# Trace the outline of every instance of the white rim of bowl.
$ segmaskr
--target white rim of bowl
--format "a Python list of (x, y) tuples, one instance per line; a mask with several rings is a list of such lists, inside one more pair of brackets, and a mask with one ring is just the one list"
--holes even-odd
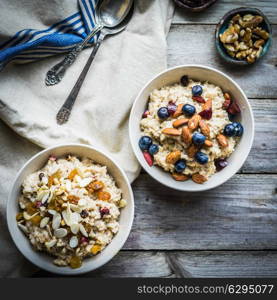
[[(231, 77), (224, 73), (212, 67), (196, 64), (186, 64), (184, 65), (180, 65), (166, 69), (162, 71), (150, 79), (143, 87), (138, 94), (132, 106), (129, 119), (129, 136), (132, 148), (135, 155), (140, 164), (147, 173), (154, 179), (163, 185), (173, 189), (185, 192), (197, 192), (204, 191), (216, 188), (222, 184), (227, 181), (237, 173), (237, 171), (231, 173), (227, 180), (220, 181), (212, 187), (205, 187), (205, 185), (199, 185), (199, 189), (196, 190), (187, 188), (188, 189), (177, 188), (179, 187), (173, 187), (169, 184), (158, 179), (152, 175), (148, 169), (148, 165), (145, 164), (147, 163), (140, 158), (137, 153), (137, 141), (134, 140), (134, 136), (132, 134), (131, 125), (131, 121), (135, 116), (135, 107), (140, 100), (139, 99), (144, 91), (147, 87), (153, 81), (160, 76), (171, 71), (188, 67), (193, 67), (201, 69), (207, 69), (217, 73), (226, 78), (233, 83), (243, 96), (245, 99), (246, 106), (249, 108), (251, 122), (252, 124), (251, 139), (248, 151), (246, 152), (242, 161), (238, 166), (237, 170), (239, 170), (245, 162), (249, 154), (253, 144), (254, 138), (255, 127), (253, 111), (246, 95), (240, 87)], [(159, 168), (159, 166), (153, 166)]]
[[(47, 148), (39, 152), (33, 156), (21, 167), (16, 176), (14, 180), (10, 191), (8, 197), (6, 212), (6, 216), (8, 228), (11, 237), (13, 241), (17, 248), (23, 256), (33, 264), (40, 268), (52, 273), (57, 274), (69, 276), (72, 275), (78, 275), (90, 272), (95, 270), (101, 267), (107, 263), (120, 251), (127, 240), (130, 234), (132, 228), (134, 217), (134, 197), (132, 189), (129, 181), (127, 176), (122, 168), (111, 157), (100, 149), (88, 145), (76, 143), (71, 143), (67, 144), (58, 144)], [(67, 270), (67, 272), (63, 271), (62, 266), (60, 272), (58, 266), (56, 271), (54, 271), (46, 266), (47, 267), (41, 267), (41, 265), (33, 260), (31, 255), (25, 253), (21, 250), (20, 241), (16, 240), (13, 235), (12, 224), (14, 218), (8, 218), (12, 215), (11, 208), (9, 204), (12, 201), (11, 196), (14, 186), (20, 175), (29, 163), (34, 160), (39, 156), (44, 153), (57, 148), (64, 147), (70, 147), (72, 146), (83, 147), (98, 152), (109, 160), (113, 162), (120, 172), (124, 179), (127, 185), (130, 194), (131, 212), (131, 218), (124, 237), (118, 246), (118, 250), (111, 256), (104, 259), (95, 269), (81, 270), (77, 269)], [(93, 257), (88, 257), (85, 259), (89, 259)], [(112, 242), (107, 245), (107, 248)], [(35, 248), (31, 250), (36, 251)], [(43, 254), (48, 255), (47, 252)]]

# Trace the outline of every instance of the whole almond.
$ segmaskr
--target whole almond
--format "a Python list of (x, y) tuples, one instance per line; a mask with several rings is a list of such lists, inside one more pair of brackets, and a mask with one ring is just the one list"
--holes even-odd
[(189, 145), (190, 144), (192, 139), (192, 135), (188, 127), (186, 126), (187, 127), (183, 127), (182, 130), (182, 138), (185, 144)]
[(179, 104), (178, 103), (177, 108), (173, 115), (171, 116), (174, 118), (176, 118), (182, 115), (182, 109), (184, 105), (185, 104)]
[(188, 128), (192, 131), (196, 129), (197, 129), (198, 126), (201, 119), (201, 116), (197, 114), (196, 114), (189, 120), (188, 124)]
[(212, 100), (213, 99), (209, 98), (208, 99), (202, 106), (202, 110), (208, 110), (212, 108)]
[(175, 151), (173, 151), (169, 153), (166, 157), (166, 163), (173, 164), (175, 164), (181, 157), (181, 151), (177, 150)]
[(189, 176), (185, 175), (186, 174), (173, 173), (172, 176), (176, 181), (185, 181), (189, 179)]
[(209, 137), (210, 133), (210, 128), (208, 124), (203, 120), (200, 120), (199, 125), (200, 128), (202, 133), (206, 136)]
[(181, 133), (178, 129), (172, 128), (166, 128), (162, 130), (162, 133), (166, 135), (175, 136), (180, 136), (181, 134)]
[(187, 153), (190, 158), (193, 158), (198, 151), (199, 150), (197, 146), (193, 144), (187, 149)]
[(196, 173), (192, 175), (192, 179), (194, 182), (198, 184), (203, 184), (206, 180), (207, 182), (207, 178), (204, 176), (198, 173)]
[(228, 146), (228, 141), (226, 137), (227, 136), (225, 136), (222, 134), (218, 134), (217, 137), (216, 136), (218, 142), (220, 146), (224, 148)]
[(178, 119), (173, 122), (173, 127), (177, 128), (178, 127), (188, 123), (189, 119), (185, 118), (180, 118), (182, 119)]
[(213, 143), (209, 140), (206, 139), (204, 143), (204, 145), (208, 147), (212, 147), (213, 145)]

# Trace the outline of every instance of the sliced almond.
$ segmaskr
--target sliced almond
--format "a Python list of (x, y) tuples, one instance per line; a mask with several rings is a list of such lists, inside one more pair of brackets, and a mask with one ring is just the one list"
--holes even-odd
[(182, 119), (178, 119), (173, 122), (173, 127), (177, 128), (188, 123), (189, 119), (185, 118), (180, 118)]
[(208, 147), (212, 147), (213, 145), (213, 143), (209, 140), (206, 139), (204, 143), (204, 145)]
[(50, 219), (49, 217), (45, 217), (41, 220), (40, 224), (40, 228), (44, 228), (48, 223)]
[(91, 178), (86, 178), (82, 179), (79, 183), (80, 188), (81, 187), (85, 187), (91, 183), (93, 179)]
[(224, 148), (228, 146), (228, 139), (222, 134), (218, 134), (216, 138), (220, 146)]
[(189, 176), (185, 175), (186, 174), (173, 173), (172, 176), (176, 181), (185, 181), (189, 179)]
[(52, 227), (54, 230), (59, 228), (60, 226), (61, 221), (61, 217), (60, 213), (56, 213), (53, 217), (52, 223)]
[(185, 144), (189, 145), (190, 144), (192, 139), (192, 135), (188, 127), (183, 127), (182, 130), (182, 138)]
[(190, 158), (193, 158), (198, 151), (199, 150), (197, 146), (193, 144), (187, 149), (187, 153)]
[(206, 104), (205, 102), (202, 106), (202, 110), (208, 110), (212, 108), (212, 99), (210, 98), (208, 98), (206, 102)]
[(80, 226), (80, 232), (81, 232), (83, 236), (88, 237), (88, 234), (85, 229), (83, 225), (81, 223)]
[(199, 125), (200, 128), (202, 133), (206, 136), (209, 137), (210, 133), (210, 128), (208, 124), (207, 125), (206, 121), (202, 120), (200, 120)]
[(176, 151), (170, 152), (166, 157), (166, 163), (173, 164), (175, 164), (181, 157), (181, 151), (177, 150)]
[(166, 135), (175, 136), (180, 136), (181, 134), (181, 133), (178, 129), (172, 128), (166, 128), (162, 130), (162, 133)]
[(192, 175), (192, 179), (194, 182), (198, 184), (203, 184), (206, 180), (207, 182), (207, 178), (204, 176), (198, 173), (196, 173)]
[(55, 239), (53, 239), (47, 242), (45, 242), (45, 246), (48, 248), (50, 248), (54, 246), (56, 244), (57, 240)]
[(79, 232), (80, 226), (79, 224), (72, 224), (70, 227), (70, 229), (73, 234), (77, 234)]
[(178, 104), (177, 108), (173, 115), (173, 118), (176, 118), (182, 115), (182, 109), (184, 105), (185, 104)]
[(189, 120), (188, 124), (188, 128), (192, 131), (198, 128), (200, 120), (201, 120), (201, 116), (197, 114), (196, 114)]

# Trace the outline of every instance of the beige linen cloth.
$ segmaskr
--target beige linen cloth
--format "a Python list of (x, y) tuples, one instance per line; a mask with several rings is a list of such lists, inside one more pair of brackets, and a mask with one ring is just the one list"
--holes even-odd
[[(132, 182), (139, 173), (139, 166), (132, 152), (128, 136), (128, 119), (131, 106), (137, 94), (143, 85), (156, 74), (166, 68), (166, 35), (169, 29), (173, 13), (173, 5), (171, 0), (137, 0), (134, 15), (126, 30), (120, 34), (106, 39), (101, 46), (84, 82), (68, 122), (63, 127), (56, 124), (55, 116), (74, 84), (91, 52), (91, 48), (84, 50), (76, 61), (67, 72), (62, 82), (55, 86), (45, 87), (44, 80), (47, 70), (63, 57), (53, 57), (29, 64), (23, 65), (8, 65), (0, 74), (0, 208), (1, 219), (0, 230), (0, 277), (29, 276), (36, 268), (27, 262), (14, 246), (7, 230), (5, 218), (5, 209), (8, 193), (15, 175), (24, 162), (41, 149), (55, 144), (72, 142), (90, 144), (108, 153), (123, 167)], [(10, 24), (4, 24), (6, 29), (1, 29), (14, 33), (24, 28), (47, 28), (56, 17), (51, 15), (51, 9), (47, 10), (44, 0), (35, 1), (24, 0), (21, 7), (11, 8)], [(60, 20), (76, 11), (76, 1), (52, 1), (61, 7)], [(32, 15), (28, 17), (29, 10), (32, 9)]]

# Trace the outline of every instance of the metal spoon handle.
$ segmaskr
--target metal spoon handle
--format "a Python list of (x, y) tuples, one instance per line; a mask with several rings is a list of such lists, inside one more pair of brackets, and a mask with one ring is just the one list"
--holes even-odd
[(57, 114), (56, 119), (58, 124), (61, 125), (67, 122), (69, 118), (71, 111), (76, 99), (80, 89), (83, 83), (87, 73), (94, 58), (104, 38), (104, 35), (100, 35), (100, 36), (92, 52), (89, 57), (87, 62), (82, 71), (79, 77), (69, 95), (61, 108)]
[(62, 79), (64, 75), (67, 68), (74, 63), (79, 54), (87, 44), (92, 37), (103, 28), (103, 25), (96, 25), (96, 26), (91, 32), (84, 40), (84, 41), (79, 44), (75, 47), (67, 54), (63, 60), (54, 66), (47, 72), (45, 80), (46, 85), (54, 85), (60, 82)]

